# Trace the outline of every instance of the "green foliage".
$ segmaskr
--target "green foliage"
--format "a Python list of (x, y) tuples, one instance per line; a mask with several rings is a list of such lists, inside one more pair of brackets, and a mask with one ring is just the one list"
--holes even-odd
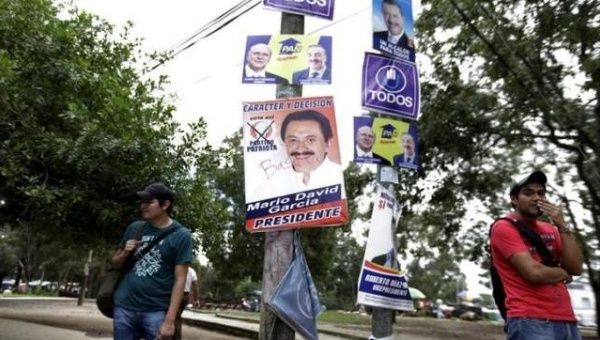
[(253, 282), (249, 277), (239, 282), (238, 283), (235, 288), (235, 294), (236, 298), (248, 297), (247, 296), (251, 293), (257, 290), (261, 290), (261, 287), (259, 283), (255, 282)]
[(146, 65), (162, 55), (145, 56), (140, 54), (140, 41), (129, 38), (129, 25), (118, 33), (111, 25), (95, 16), (68, 7), (57, 7), (50, 1), (0, 0), (0, 160), (0, 193), (7, 198), (7, 205), (0, 212), (0, 224), (10, 226), (16, 233), (15, 243), (14, 254), (24, 263), (27, 278), (40, 277), (43, 263), (49, 268), (53, 265), (43, 258), (49, 254), (58, 267), (65, 268), (70, 266), (68, 259), (75, 261), (73, 272), (81, 273), (81, 259), (86, 258), (88, 247), (95, 248), (100, 257), (113, 248), (125, 227), (137, 214), (135, 191), (156, 180), (168, 182), (178, 194), (175, 216), (191, 228), (202, 232), (219, 219), (223, 206), (213, 195), (207, 173), (214, 162), (212, 149), (205, 143), (206, 127), (202, 120), (190, 125), (185, 131), (172, 122), (174, 107), (162, 91), (167, 80), (163, 75), (152, 78), (140, 76)]
[[(426, 222), (419, 225), (438, 227), (438, 237), (473, 260), (482, 256), (481, 246), (487, 237), (487, 223), (481, 215), (496, 217), (509, 208), (506, 192), (512, 175), (537, 167), (554, 175), (551, 199), (565, 204), (574, 225), (580, 221), (580, 240), (585, 248), (589, 276), (597, 288), (600, 276), (593, 268), (600, 234), (600, 177), (599, 169), (600, 56), (596, 53), (600, 40), (600, 7), (593, 1), (576, 0), (558, 1), (525, 1), (423, 0), (424, 10), (417, 24), (420, 39), (419, 50), (421, 57), (431, 68), (422, 68), (423, 115), (419, 121), (423, 167), (420, 177), (432, 187), (418, 194), (417, 200), (431, 204), (431, 208), (420, 212)], [(577, 204), (586, 212), (576, 219), (572, 209)], [(470, 202), (479, 208), (467, 212), (465, 204)], [(462, 227), (470, 232), (462, 235), (458, 230)]]
[(441, 256), (437, 257), (429, 256), (432, 260), (422, 259), (416, 259), (408, 266), (407, 271), (410, 277), (409, 285), (420, 290), (426, 295), (429, 300), (434, 301), (438, 299), (445, 301), (452, 302), (456, 301), (458, 292), (466, 289), (465, 275), (461, 273), (457, 263), (452, 256)]

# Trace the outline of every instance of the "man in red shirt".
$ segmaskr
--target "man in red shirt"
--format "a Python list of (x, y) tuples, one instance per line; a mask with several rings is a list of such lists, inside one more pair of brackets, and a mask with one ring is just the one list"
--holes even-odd
[[(505, 220), (498, 220), (492, 228), (491, 239), (491, 249), (493, 261), (502, 281), (506, 297), (505, 301), (507, 312), (507, 340), (562, 340), (581, 339), (565, 283), (571, 281), (571, 275), (580, 275), (582, 271), (582, 252), (575, 239), (571, 229), (566, 225), (561, 208), (547, 201), (545, 196), (547, 179), (544, 173), (539, 170), (514, 183), (510, 191), (510, 198), (514, 211), (507, 214), (507, 218), (520, 221), (529, 228), (539, 234), (559, 266), (551, 267), (544, 265), (540, 256), (533, 245), (529, 244), (512, 223)], [(545, 214), (552, 223), (536, 219)]]

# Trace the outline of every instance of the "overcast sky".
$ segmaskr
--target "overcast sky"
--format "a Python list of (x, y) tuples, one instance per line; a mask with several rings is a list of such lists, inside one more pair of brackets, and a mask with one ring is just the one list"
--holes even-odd
[[(152, 75), (167, 74), (172, 82), (167, 91), (177, 96), (175, 119), (184, 125), (203, 116), (208, 125), (208, 141), (215, 145), (242, 127), (242, 111), (241, 106), (243, 101), (267, 100), (275, 98), (275, 85), (241, 85), (241, 78), (246, 35), (266, 35), (279, 33), (281, 13), (259, 5), (222, 30), (185, 51), (163, 66), (154, 70)], [(331, 85), (303, 86), (303, 96), (334, 96), (339, 138), (343, 165), (349, 163), (353, 156), (353, 116), (362, 114), (360, 99), (361, 73), (364, 51), (371, 51), (371, 0), (337, 0), (333, 21), (307, 16), (305, 20), (305, 32), (333, 36), (333, 76)], [(127, 21), (133, 22), (132, 36), (143, 38), (143, 49), (148, 52), (168, 50), (240, 1), (236, 0), (203, 1), (163, 0), (74, 0), (75, 4), (81, 9), (94, 13), (121, 28)], [(478, 291), (486, 290), (478, 284), (478, 266), (464, 262), (461, 267), (467, 275), (469, 288)], [(413, 12), (416, 17), (420, 12), (420, 1), (413, 1)]]

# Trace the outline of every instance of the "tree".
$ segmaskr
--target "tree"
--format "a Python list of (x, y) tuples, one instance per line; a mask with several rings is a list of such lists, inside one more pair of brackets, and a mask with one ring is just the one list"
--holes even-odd
[[(171, 98), (163, 92), (167, 77), (143, 75), (149, 65), (164, 57), (159, 54), (141, 55), (139, 40), (129, 38), (129, 24), (119, 32), (100, 18), (69, 7), (56, 6), (50, 0), (18, 1), (0, 0), (0, 179), (0, 194), (6, 197), (7, 205), (0, 210), (0, 225), (6, 225), (23, 237), (13, 238), (12, 248), (22, 264), (24, 278), (28, 280), (45, 272), (50, 276), (52, 266), (59, 280), (80, 276), (82, 265), (76, 260), (86, 257), (89, 248), (94, 249), (97, 258), (104, 258), (115, 246), (126, 225), (138, 216), (135, 192), (152, 181), (162, 181), (172, 186), (178, 195), (174, 215), (192, 229), (205, 230), (205, 226), (217, 224), (224, 208), (210, 185), (208, 174), (213, 162), (213, 149), (205, 142), (206, 126), (202, 119), (184, 129), (173, 122)], [(101, 268), (103, 260), (99, 260), (93, 268)], [(44, 254), (51, 254), (49, 261)]]
[[(506, 192), (513, 174), (531, 167), (543, 167), (554, 175), (558, 189), (553, 188), (555, 198), (560, 200), (572, 211), (577, 208), (586, 212), (571, 221), (576, 227), (585, 250), (587, 268), (596, 296), (600, 297), (600, 273), (596, 270), (598, 243), (600, 239), (600, 176), (598, 172), (600, 145), (598, 133), (600, 125), (600, 57), (595, 51), (600, 43), (600, 29), (596, 23), (600, 18), (600, 8), (595, 1), (576, 0), (558, 1), (523, 1), (423, 0), (424, 11), (417, 25), (420, 39), (419, 50), (431, 69), (423, 79), (424, 113), (418, 122), (422, 138), (423, 168), (421, 179), (435, 174), (441, 177), (432, 190), (443, 202), (452, 202), (451, 197), (459, 201), (453, 205), (447, 203), (441, 211), (452, 215), (465, 210), (464, 202), (479, 202), (483, 212), (496, 217), (501, 211), (501, 202), (507, 202)], [(467, 241), (473, 258), (481, 257), (481, 245), (487, 236), (485, 223), (473, 221)], [(448, 239), (454, 241), (458, 230), (449, 230)], [(597, 314), (600, 318), (600, 298), (596, 298)]]

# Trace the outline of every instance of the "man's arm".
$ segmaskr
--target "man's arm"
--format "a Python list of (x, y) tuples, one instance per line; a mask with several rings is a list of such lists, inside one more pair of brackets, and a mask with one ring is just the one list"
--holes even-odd
[(158, 339), (170, 339), (174, 335), (175, 327), (174, 323), (179, 309), (180, 304), (183, 298), (185, 284), (188, 268), (188, 264), (179, 264), (175, 266), (175, 279), (171, 293), (170, 302), (165, 318), (160, 328)]
[(582, 274), (583, 270), (583, 255), (581, 249), (576, 241), (574, 236), (571, 232), (567, 232), (564, 228), (559, 228), (559, 230), (563, 246), (561, 256), (561, 265), (569, 274), (578, 276)]
[(518, 252), (512, 255), (509, 259), (510, 262), (527, 281), (534, 283), (542, 283), (551, 284), (566, 281), (570, 281), (571, 277), (567, 271), (560, 267), (548, 267), (534, 260), (528, 252)]
[(543, 212), (548, 215), (554, 225), (558, 228), (562, 242), (561, 263), (561, 267), (565, 269), (570, 275), (580, 275), (583, 271), (583, 254), (572, 233), (567, 230), (562, 211), (560, 207), (545, 200), (541, 200), (538, 205)]
[(124, 248), (120, 248), (116, 250), (112, 257), (111, 262), (114, 267), (118, 269), (122, 268), (130, 254), (137, 248), (139, 241), (134, 239), (132, 239), (127, 241)]

